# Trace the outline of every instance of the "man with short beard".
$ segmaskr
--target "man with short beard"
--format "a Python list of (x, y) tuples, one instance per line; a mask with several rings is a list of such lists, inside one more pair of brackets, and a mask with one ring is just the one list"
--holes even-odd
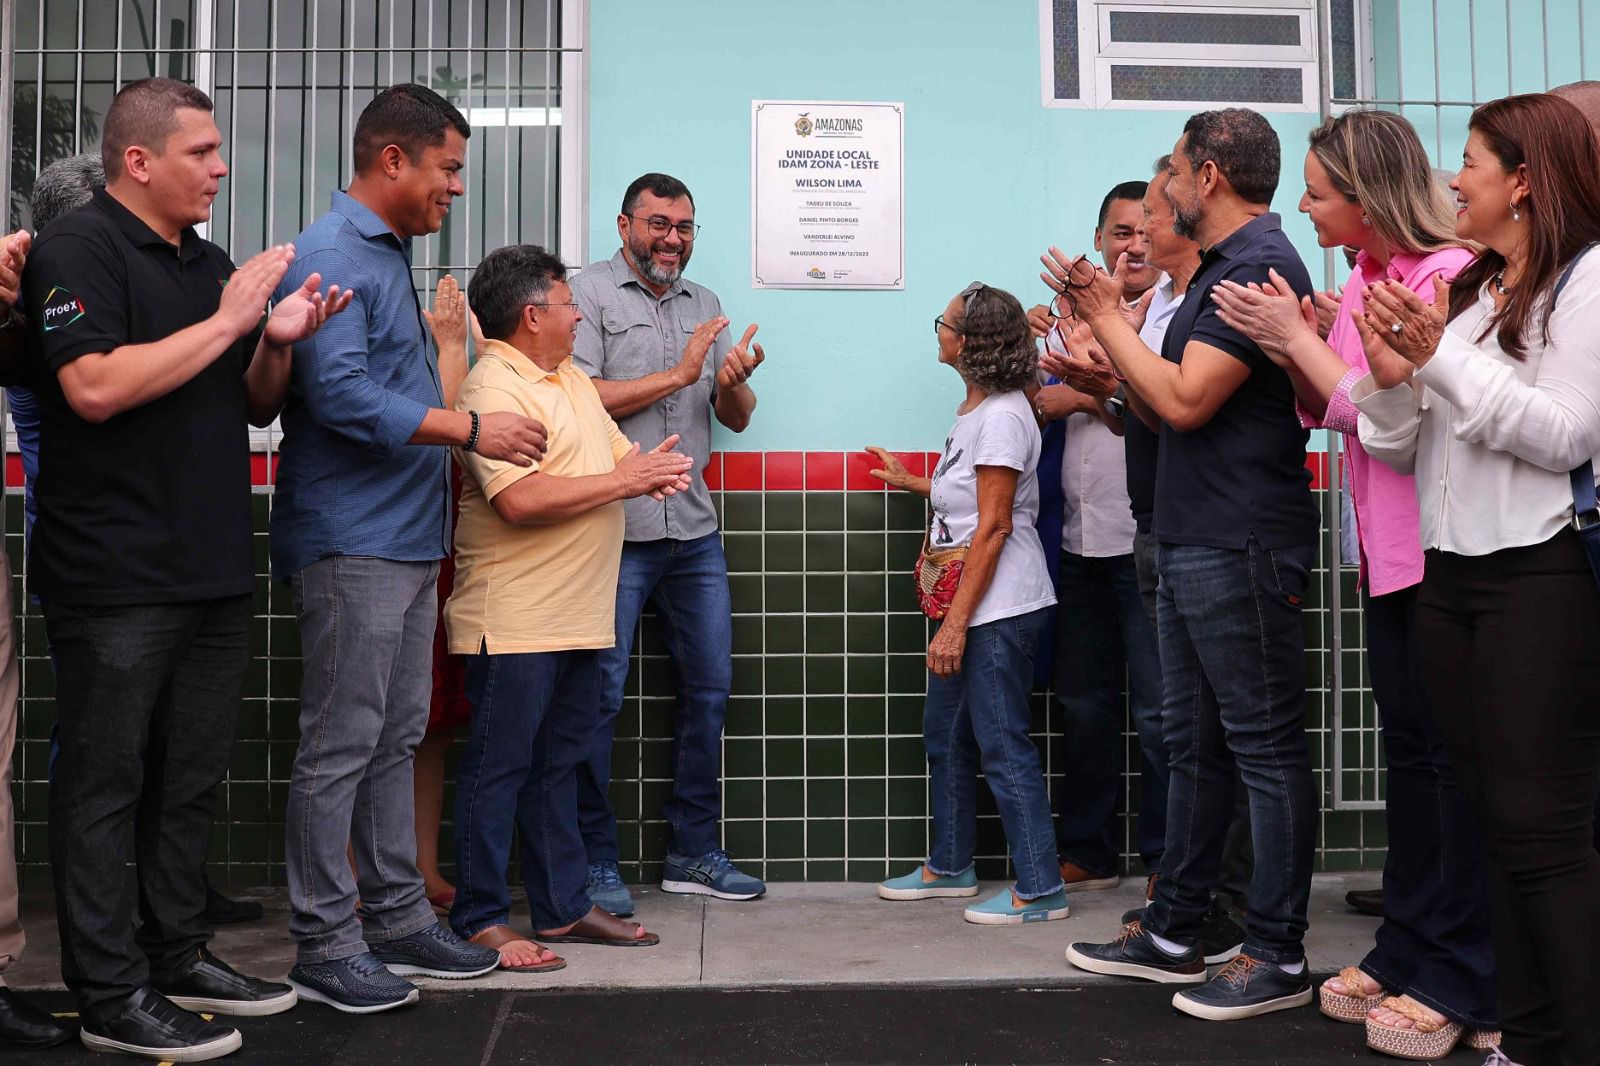
[(662, 890), (746, 901), (765, 894), (764, 882), (737, 869), (719, 843), (721, 740), (731, 682), (731, 599), (715, 511), (701, 471), (710, 459), (710, 415), (736, 433), (746, 428), (757, 399), (746, 381), (765, 357), (751, 324), (736, 345), (730, 345), (719, 299), (713, 292), (682, 277), (698, 235), (692, 196), (681, 180), (650, 172), (628, 186), (616, 221), (622, 246), (612, 258), (587, 267), (570, 285), (582, 315), (573, 358), (592, 377), (608, 412), (632, 440), (660, 440), (676, 433), (696, 472), (689, 490), (659, 501), (646, 497), (625, 501), (626, 528), (618, 585), (615, 646), (602, 652), (599, 721), (590, 757), (579, 773), (579, 814), (587, 852), (589, 896), (618, 917), (633, 914), (632, 899), (620, 876), (616, 820), (608, 799), (612, 746), (634, 634), (646, 601), (654, 604), (674, 659), (679, 684), (673, 759), (676, 775), (664, 811), (672, 836), (661, 883)]
[[(1170, 157), (1166, 195), (1174, 210), (1174, 230), (1207, 250), (1157, 354), (1143, 343), (1118, 309), (1123, 287), (1113, 276), (1060, 257), (1053, 270), (1132, 391), (1162, 421), (1152, 529), (1159, 544), (1159, 647), (1165, 679), (1164, 731), (1172, 760), (1167, 845), (1153, 901), (1111, 944), (1073, 943), (1067, 959), (1083, 970), (1203, 987), (1176, 994), (1172, 1006), (1200, 1019), (1227, 1020), (1303, 1005), (1312, 997), (1303, 946), (1318, 810), (1304, 730), (1305, 665), (1301, 613), (1316, 555), (1319, 519), (1305, 467), (1306, 431), (1297, 423), (1290, 380), (1253, 342), (1220, 321), (1210, 292), (1221, 280), (1265, 284), (1273, 268), (1302, 296), (1314, 287), (1270, 206), (1279, 179), (1281, 146), (1270, 124), (1253, 110), (1229, 109), (1192, 115)], [(1208, 982), (1199, 936), (1221, 868), (1224, 838), (1233, 807), (1235, 761), (1248, 790), (1256, 855), (1243, 950)]]

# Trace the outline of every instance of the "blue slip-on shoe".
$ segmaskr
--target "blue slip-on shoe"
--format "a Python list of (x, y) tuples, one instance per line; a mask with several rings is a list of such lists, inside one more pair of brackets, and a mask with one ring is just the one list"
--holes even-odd
[(345, 1013), (362, 1014), (381, 1012), (416, 1002), (421, 994), (413, 984), (390, 971), (369, 951), (341, 959), (295, 965), (286, 979), (301, 1000), (325, 1004)]
[(621, 878), (619, 866), (614, 862), (588, 863), (587, 872), (586, 892), (592, 902), (614, 916), (626, 918), (634, 915), (634, 906), (631, 894)]
[(935, 880), (927, 881), (923, 879), (924, 866), (920, 865), (906, 875), (886, 880), (878, 885), (877, 892), (880, 898), (887, 900), (902, 901), (954, 897), (969, 897), (978, 894), (978, 882), (974, 866), (970, 866), (959, 874), (947, 876), (937, 876)]
[(443, 979), (465, 979), (489, 973), (500, 967), (500, 956), (497, 950), (461, 939), (442, 921), (432, 927), (404, 937), (373, 945), (372, 954), (396, 976), (424, 976)]
[(1069, 916), (1070, 911), (1066, 892), (1062, 890), (1025, 902), (1020, 907), (1015, 904), (1011, 888), (1007, 887), (983, 902), (967, 907), (962, 917), (969, 923), (988, 925), (1009, 925), (1063, 919)]
[(1205, 985), (1176, 993), (1172, 1001), (1173, 1007), (1191, 1016), (1214, 1021), (1234, 1020), (1308, 1005), (1312, 999), (1312, 984), (1309, 968), (1303, 965), (1300, 974), (1291, 974), (1276, 965), (1241, 954), (1234, 957)]
[(1200, 984), (1206, 981), (1206, 966), (1198, 946), (1191, 946), (1178, 956), (1169, 954), (1156, 944), (1138, 920), (1125, 924), (1114, 941), (1101, 944), (1082, 942), (1071, 944), (1066, 950), (1066, 960), (1077, 968), (1105, 975), (1134, 977), (1164, 983)]
[(666, 857), (661, 884), (662, 891), (671, 893), (708, 895), (719, 899), (740, 901), (758, 898), (767, 891), (764, 882), (739, 870), (724, 850), (719, 848), (698, 857), (688, 857), (669, 853)]

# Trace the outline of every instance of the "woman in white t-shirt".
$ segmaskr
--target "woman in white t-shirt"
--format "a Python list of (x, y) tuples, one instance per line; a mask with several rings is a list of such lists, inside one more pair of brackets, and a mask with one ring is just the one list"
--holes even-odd
[(1015, 885), (964, 911), (965, 920), (980, 924), (1013, 924), (1067, 917), (1068, 905), (1057, 863), (1050, 803), (1038, 751), (1029, 735), (1032, 662), (1054, 595), (1043, 550), (1034, 527), (1040, 501), (1036, 474), (1041, 437), (1025, 388), (1035, 381), (1037, 354), (1023, 309), (1011, 294), (975, 282), (952, 299), (935, 323), (939, 361), (956, 369), (967, 389), (931, 478), (915, 476), (882, 448), (869, 448), (885, 465), (876, 474), (887, 483), (931, 499), (930, 541), (933, 550), (966, 546), (963, 573), (942, 623), (930, 644), (924, 730), (931, 777), (932, 847), (927, 861), (916, 870), (878, 886), (882, 899), (901, 900), (977, 895), (974, 859), (978, 773), (980, 765), (999, 808), (1017, 876)]

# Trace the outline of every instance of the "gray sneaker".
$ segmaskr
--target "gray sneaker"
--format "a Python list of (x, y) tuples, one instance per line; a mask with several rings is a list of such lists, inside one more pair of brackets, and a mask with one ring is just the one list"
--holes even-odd
[(421, 994), (414, 985), (391, 972), (369, 951), (354, 956), (322, 962), (296, 965), (288, 974), (288, 982), (302, 1000), (325, 1004), (345, 1013), (364, 1014), (380, 1012), (416, 1002)]
[(404, 937), (373, 945), (372, 953), (391, 973), (401, 976), (423, 976), (445, 979), (462, 979), (476, 977), (491, 972), (500, 966), (500, 956), (497, 950), (461, 939), (442, 921), (432, 927)]

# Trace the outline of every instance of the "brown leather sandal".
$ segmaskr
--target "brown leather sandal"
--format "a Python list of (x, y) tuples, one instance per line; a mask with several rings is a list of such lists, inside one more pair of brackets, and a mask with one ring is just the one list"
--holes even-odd
[(659, 944), (659, 937), (654, 934), (636, 935), (642, 929), (639, 923), (616, 918), (598, 906), (593, 906), (591, 911), (562, 934), (539, 932), (534, 934), (547, 943), (589, 944), (620, 947), (645, 947)]

